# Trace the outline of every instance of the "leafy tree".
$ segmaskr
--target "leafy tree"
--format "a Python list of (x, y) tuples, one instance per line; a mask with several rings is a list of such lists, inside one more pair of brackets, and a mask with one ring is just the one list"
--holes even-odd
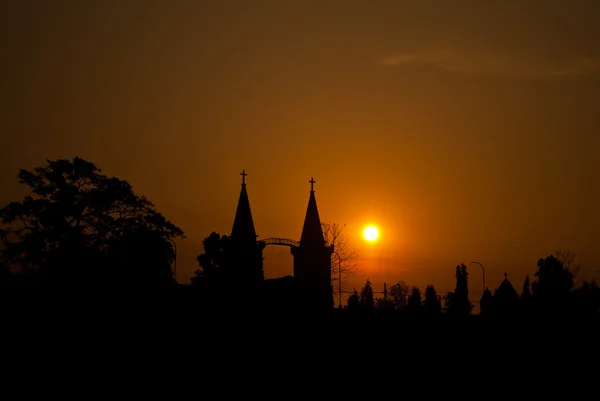
[(421, 294), (420, 289), (416, 287), (412, 287), (410, 295), (407, 302), (407, 310), (409, 310), (412, 312), (416, 312), (420, 310), (421, 308)]
[(552, 293), (563, 293), (569, 291), (573, 286), (573, 273), (565, 266), (561, 260), (554, 256), (550, 255), (550, 256), (538, 260), (536, 274), (537, 280), (535, 285), (534, 294), (541, 294), (545, 292)]
[(433, 285), (427, 285), (425, 292), (424, 309), (426, 313), (434, 315), (441, 313), (441, 302)]
[(143, 229), (135, 231), (133, 230), (125, 232), (121, 237), (110, 239), (108, 250), (108, 261), (115, 268), (125, 277), (129, 278), (128, 282), (137, 282), (146, 285), (155, 285), (169, 283), (174, 283), (173, 273), (171, 267), (175, 257), (174, 246), (170, 241), (165, 241), (163, 237), (159, 233)]
[(565, 303), (569, 292), (573, 287), (574, 281), (573, 272), (568, 269), (560, 259), (552, 255), (539, 259), (537, 265), (537, 270), (535, 274), (537, 279), (532, 286), (532, 296), (535, 303), (539, 306), (546, 306), (555, 307)]
[(346, 225), (341, 225), (332, 221), (331, 223), (322, 223), (322, 229), (326, 245), (329, 246), (333, 245), (334, 252), (331, 258), (331, 279), (334, 293), (339, 292), (340, 288), (340, 276), (342, 283), (349, 276), (354, 275), (358, 270), (358, 266), (356, 262), (357, 256), (344, 229)]
[(468, 281), (468, 274), (466, 265), (462, 264), (456, 266), (456, 287), (454, 293), (447, 293), (446, 302), (449, 312), (455, 315), (465, 315), (470, 314), (473, 306), (469, 300)]
[(393, 300), (390, 296), (390, 290), (388, 289), (386, 284), (384, 284), (383, 296), (379, 297), (376, 297), (375, 302), (375, 309), (388, 312), (395, 312), (395, 306)]
[(350, 310), (354, 310), (358, 308), (360, 304), (360, 298), (359, 294), (355, 288), (353, 292), (351, 295), (350, 295), (347, 302), (349, 311)]
[(392, 311), (395, 309), (394, 305), (393, 300), (388, 297), (377, 297), (375, 300), (375, 308), (378, 310)]
[(191, 278), (192, 285), (206, 285), (219, 282), (224, 279), (227, 273), (225, 264), (226, 254), (230, 238), (226, 235), (221, 235), (213, 231), (210, 235), (203, 240), (204, 253), (200, 254), (197, 258), (200, 268), (194, 272), (197, 275)]
[[(3, 245), (0, 255), (2, 261), (23, 273), (35, 272), (37, 276), (64, 282), (71, 280), (83, 280), (93, 278), (95, 282), (102, 278), (119, 280), (136, 279), (125, 275), (123, 271), (115, 271), (110, 267), (137, 259), (138, 266), (148, 262), (149, 251), (155, 259), (144, 268), (136, 271), (135, 276), (147, 274), (156, 277), (164, 274), (149, 272), (158, 265), (164, 266), (172, 261), (175, 253), (167, 243), (175, 238), (184, 238), (183, 231), (160, 214), (146, 197), (137, 195), (128, 182), (104, 175), (94, 164), (76, 156), (73, 160), (48, 160), (46, 165), (29, 171), (22, 169), (18, 173), (19, 182), (30, 187), (32, 194), (27, 196), (20, 202), (12, 202), (0, 210), (0, 216), (3, 226), (0, 237)], [(125, 251), (124, 243), (135, 246)], [(141, 237), (153, 240), (139, 242)]]

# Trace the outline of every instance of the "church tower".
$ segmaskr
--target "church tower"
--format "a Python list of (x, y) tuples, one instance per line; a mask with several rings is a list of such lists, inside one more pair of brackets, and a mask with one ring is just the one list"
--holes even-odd
[(227, 252), (227, 265), (232, 275), (231, 279), (237, 284), (246, 285), (253, 285), (264, 281), (263, 262), (263, 254), (264, 244), (257, 241), (257, 236), (255, 230), (246, 187), (245, 178), (247, 174), (243, 170), (241, 174), (242, 178), (241, 190), (239, 198)]
[(310, 178), (311, 190), (308, 205), (300, 240), (300, 245), (291, 249), (294, 261), (293, 266), (294, 278), (297, 287), (303, 297), (307, 297), (306, 302), (322, 308), (333, 308), (333, 298), (331, 280), (331, 256), (333, 252), (333, 246), (326, 246), (314, 192), (314, 178)]

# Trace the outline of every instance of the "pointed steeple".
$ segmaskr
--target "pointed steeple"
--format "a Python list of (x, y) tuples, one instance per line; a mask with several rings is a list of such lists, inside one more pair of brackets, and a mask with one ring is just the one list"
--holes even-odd
[(333, 250), (333, 246), (326, 246), (314, 192), (314, 179), (310, 178), (311, 190), (299, 246), (289, 249), (294, 257), (294, 278), (297, 288), (301, 295), (303, 304), (309, 309), (328, 310), (333, 307), (333, 296), (331, 282), (331, 257)]
[(240, 194), (234, 221), (231, 236), (232, 241), (242, 244), (256, 244), (256, 234), (249, 202), (249, 200), (246, 188), (245, 178), (246, 174), (244, 169), (241, 174), (242, 176), (241, 192)]
[(324, 237), (322, 229), (315, 196), (314, 193), (314, 180), (311, 176), (310, 184), (311, 182), (311, 190), (307, 210), (300, 240), (300, 245), (304, 247), (307, 246), (319, 246), (321, 247), (325, 245)]

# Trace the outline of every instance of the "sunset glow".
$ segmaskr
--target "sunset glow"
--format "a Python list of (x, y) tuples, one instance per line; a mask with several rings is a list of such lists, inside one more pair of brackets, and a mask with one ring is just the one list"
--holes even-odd
[(374, 226), (370, 226), (366, 227), (363, 233), (363, 235), (366, 240), (371, 242), (377, 240), (379, 233), (376, 227)]
[[(396, 283), (418, 288), (423, 299), (428, 285), (435, 286), (435, 300), (457, 289), (456, 266), (468, 266), (468, 297), (477, 315), (486, 287), (493, 293), (507, 279), (521, 298), (526, 278), (530, 286), (540, 279), (538, 261), (561, 249), (573, 251), (581, 260), (567, 262), (581, 268), (570, 291), (600, 278), (600, 188), (600, 117), (600, 1), (350, 1), (343, 2), (295, 1), (230, 2), (177, 0), (167, 1), (67, 1), (63, 7), (40, 1), (3, 1), (3, 16), (0, 127), (5, 139), (0, 149), (0, 210), (6, 208), (7, 220), (0, 215), (0, 287), (9, 278), (20, 289), (25, 276), (6, 276), (25, 267), (46, 277), (46, 267), (69, 276), (68, 286), (92, 285), (82, 275), (105, 269), (107, 283), (124, 283), (126, 273), (141, 279), (175, 281), (185, 293), (195, 284), (203, 295), (211, 274), (236, 281), (254, 297), (255, 291), (243, 284), (250, 275), (277, 294), (263, 299), (277, 311), (295, 304), (296, 282), (312, 286), (307, 275), (315, 276), (314, 288), (332, 288), (333, 306), (345, 320), (349, 298), (370, 280), (377, 300)], [(65, 182), (57, 170), (36, 182), (28, 172), (47, 166), (47, 160), (59, 162), (64, 175), (82, 173)], [(238, 212), (246, 245), (224, 257)], [(77, 156), (95, 165), (105, 177), (122, 181), (91, 181), (88, 163), (72, 163)], [(315, 264), (299, 244), (321, 244), (321, 230), (328, 250), (315, 251)], [(159, 217), (134, 204), (127, 212), (122, 205), (138, 198), (152, 202)], [(231, 313), (256, 309), (237, 306), (238, 291), (231, 290)], [(200, 308), (193, 296), (182, 295), (183, 307)], [(185, 234), (181, 237), (166, 237), (172, 223)], [(330, 251), (331, 282), (325, 282), (325, 266)], [(150, 273), (150, 262), (156, 262), (156, 276)], [(22, 182), (21, 169), (33, 186)], [(142, 237), (156, 242), (141, 246)], [(42, 254), (38, 244), (51, 244)], [(579, 299), (593, 299), (582, 291)]]

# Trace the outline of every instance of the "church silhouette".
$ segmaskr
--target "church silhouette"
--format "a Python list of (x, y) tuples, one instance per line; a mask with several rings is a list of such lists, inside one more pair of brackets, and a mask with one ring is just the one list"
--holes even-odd
[[(268, 293), (276, 292), (280, 294), (279, 300), (286, 299), (286, 302), (300, 303), (303, 309), (331, 309), (333, 305), (333, 297), (331, 279), (331, 256), (334, 250), (332, 245), (327, 245), (324, 236), (318, 210), (314, 188), (315, 181), (312, 177), (310, 181), (311, 186), (307, 209), (299, 241), (282, 238), (273, 238), (259, 239), (256, 233), (246, 186), (246, 175), (245, 170), (241, 172), (242, 178), (241, 189), (231, 233), (229, 247), (226, 257), (226, 263), (231, 269), (233, 282), (242, 287), (259, 288)], [(263, 251), (267, 245), (281, 245), (290, 247), (293, 258), (293, 277), (289, 276), (276, 279), (265, 279), (263, 267)]]

